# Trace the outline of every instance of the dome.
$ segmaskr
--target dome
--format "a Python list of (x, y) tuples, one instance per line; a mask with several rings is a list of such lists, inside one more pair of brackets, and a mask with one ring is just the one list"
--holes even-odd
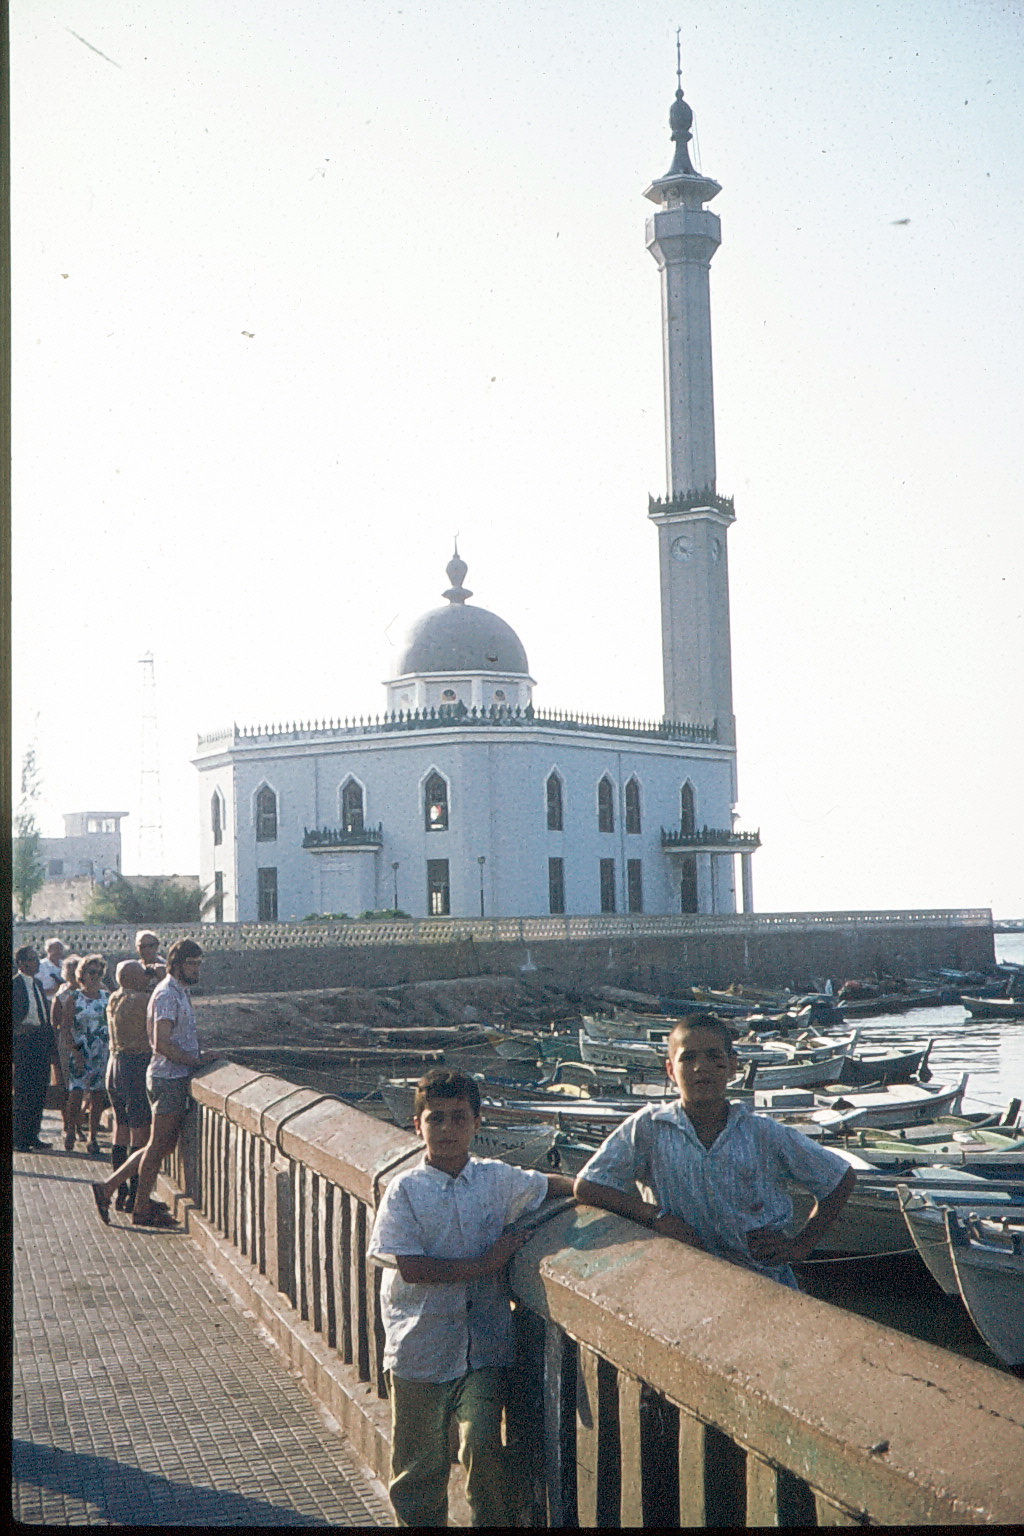
[(462, 585), (468, 568), (457, 550), (445, 571), (453, 585), (443, 594), (448, 600), (448, 605), (430, 611), (413, 624), (398, 664), (398, 675), (495, 672), (528, 675), (528, 663), (524, 647), (513, 629), (503, 619), (486, 609), (467, 605), (465, 600), (473, 594)]
[(427, 612), (412, 626), (398, 664), (398, 675), (433, 673), (484, 672), (527, 674), (529, 669), (524, 647), (513, 629), (500, 617), (483, 608), (453, 603)]

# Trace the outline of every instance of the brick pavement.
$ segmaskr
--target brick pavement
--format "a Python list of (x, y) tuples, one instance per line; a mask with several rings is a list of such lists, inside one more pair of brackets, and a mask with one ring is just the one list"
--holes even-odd
[(244, 1314), (229, 1299), (187, 1236), (133, 1228), (113, 1210), (109, 1229), (100, 1224), (89, 1188), (90, 1180), (104, 1176), (110, 1161), (63, 1153), (59, 1119), (48, 1112), (42, 1134), (55, 1151), (13, 1155), (13, 1514), (21, 1522), (46, 1525), (233, 1526), (391, 1526), (394, 1518), (381, 1489), (364, 1475), (350, 1450)]

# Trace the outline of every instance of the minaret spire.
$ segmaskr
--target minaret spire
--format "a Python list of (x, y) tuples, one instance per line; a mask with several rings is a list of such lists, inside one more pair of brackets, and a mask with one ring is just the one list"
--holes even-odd
[(685, 101), (681, 78), (681, 28), (677, 28), (676, 46), (677, 60), (677, 88), (674, 101), (670, 112), (670, 126), (672, 130), (672, 138), (676, 145), (675, 157), (667, 176), (687, 175), (692, 176), (697, 174), (691, 162), (687, 146), (692, 137), (691, 130), (693, 118), (692, 110)]
[(732, 700), (726, 534), (733, 517), (731, 502), (717, 494), (710, 305), (710, 262), (720, 242), (720, 219), (704, 206), (721, 190), (719, 184), (694, 169), (688, 151), (693, 117), (681, 85), (681, 49), (677, 33), (677, 91), (669, 114), (675, 153), (670, 172), (647, 187), (645, 195), (660, 207), (647, 223), (647, 244), (661, 275), (667, 495), (650, 503), (650, 517), (658, 525), (661, 580), (663, 662), (666, 718), (716, 725), (720, 743), (735, 742)]

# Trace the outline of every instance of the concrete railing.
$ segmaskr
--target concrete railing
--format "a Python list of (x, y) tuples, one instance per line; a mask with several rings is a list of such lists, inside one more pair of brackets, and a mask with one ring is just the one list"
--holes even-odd
[[(518, 944), (596, 939), (685, 938), (718, 935), (754, 938), (771, 933), (812, 933), (848, 927), (883, 930), (902, 927), (940, 929), (992, 929), (990, 909), (913, 909), (909, 910), (740, 914), (557, 916), (483, 919), (471, 918), (389, 919), (371, 921), (165, 924), (163, 930), (164, 941), (185, 936), (195, 937), (208, 952), (351, 946), (452, 944), (469, 940)], [(55, 933), (81, 953), (97, 951), (111, 956), (134, 953), (135, 925), (97, 925), (41, 922), (15, 924), (15, 945), (40, 942)]]
[[(519, 1495), (526, 1523), (559, 1527), (820, 1524), (1019, 1524), (1024, 1518), (1024, 1387), (1012, 1377), (917, 1341), (653, 1235), (605, 1212), (561, 1209), (539, 1229), (511, 1266), (521, 1353), (508, 1413), (508, 1441), (521, 1449)], [(370, 1465), (386, 1477), (389, 1427), (379, 1311), (379, 1270), (366, 1259), (367, 1236), (382, 1189), (395, 1172), (420, 1155), (414, 1138), (321, 1094), (228, 1064), (193, 1080), (194, 1113), (164, 1179), (164, 1193), (182, 1192), (176, 1207), (228, 1286), (271, 1332)]]

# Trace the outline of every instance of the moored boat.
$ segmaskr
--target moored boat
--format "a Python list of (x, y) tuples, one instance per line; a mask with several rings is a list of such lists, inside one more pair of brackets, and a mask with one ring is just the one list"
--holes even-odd
[(963, 994), (961, 998), (962, 1005), (973, 1018), (996, 1019), (1014, 1021), (1024, 1021), (1024, 997), (1011, 998), (1007, 997), (982, 997)]
[(994, 1354), (1007, 1365), (1016, 1368), (1024, 1367), (1024, 1220), (991, 1220), (975, 1215), (964, 1221), (956, 1210), (944, 1211), (947, 1240), (952, 1264), (961, 1297), (974, 1325)]
[(848, 1053), (843, 1059), (838, 1076), (840, 1082), (852, 1088), (865, 1087), (870, 1084), (883, 1084), (908, 1082), (915, 1078), (922, 1082), (928, 1081), (930, 1075), (927, 1062), (935, 1040), (931, 1039), (923, 1046), (904, 1051), (896, 1047), (860, 1047)]
[(1024, 1136), (1019, 1129), (976, 1124), (962, 1117), (958, 1121), (951, 1119), (929, 1125), (909, 1128), (903, 1132), (860, 1128), (844, 1139), (844, 1144), (876, 1167), (900, 1171), (924, 1167), (957, 1168), (1000, 1179), (1024, 1178)]
[[(924, 1168), (899, 1174), (877, 1169), (854, 1153), (836, 1148), (857, 1171), (857, 1183), (835, 1224), (824, 1234), (814, 1250), (817, 1254), (884, 1258), (904, 1254), (909, 1250), (907, 1227), (898, 1192), (901, 1185), (923, 1204), (925, 1195), (934, 1200), (937, 1212), (945, 1203), (1000, 1213), (1024, 1208), (1024, 1180), (994, 1181), (956, 1169)], [(803, 1225), (814, 1202), (809, 1192), (795, 1185), (790, 1187), (796, 1220)]]
[(958, 1081), (952, 1084), (910, 1083), (890, 1084), (882, 1087), (842, 1093), (827, 1098), (820, 1096), (818, 1106), (807, 1118), (824, 1128), (838, 1130), (871, 1128), (881, 1130), (898, 1130), (933, 1122), (938, 1115), (958, 1115), (969, 1074), (963, 1073)]

